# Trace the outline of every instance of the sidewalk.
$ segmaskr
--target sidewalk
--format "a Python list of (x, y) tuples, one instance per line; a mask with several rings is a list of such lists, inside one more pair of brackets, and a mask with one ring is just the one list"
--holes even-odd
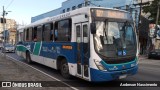
[(145, 55), (140, 55), (139, 58), (140, 60), (144, 60), (149, 58)]
[[(30, 67), (19, 62), (14, 61), (9, 59), (10, 58), (6, 58), (6, 60), (0, 53), (0, 81), (57, 81), (45, 75), (36, 70), (35, 70)], [(0, 90), (23, 90), (21, 89), (26, 90), (60, 90), (58, 89), (63, 90), (71, 90), (71, 88), (67, 87), (51, 87), (35, 88), (12, 88), (14, 87), (10, 88), (1, 88), (0, 86)]]

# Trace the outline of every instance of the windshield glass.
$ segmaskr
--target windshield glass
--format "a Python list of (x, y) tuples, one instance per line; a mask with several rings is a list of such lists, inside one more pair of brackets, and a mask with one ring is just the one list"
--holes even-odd
[(133, 28), (131, 24), (127, 22), (116, 22), (100, 21), (96, 21), (96, 28), (97, 30), (95, 35), (94, 36), (94, 40), (95, 48), (98, 54), (99, 54), (106, 57), (113, 57), (111, 58), (118, 57), (131, 56), (136, 55), (136, 39), (135, 34)]
[(13, 47), (13, 45), (9, 44), (5, 44), (5, 47)]

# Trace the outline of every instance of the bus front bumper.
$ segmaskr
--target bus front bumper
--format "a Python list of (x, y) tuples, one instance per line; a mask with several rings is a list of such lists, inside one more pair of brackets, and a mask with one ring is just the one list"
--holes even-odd
[(90, 70), (91, 74), (91, 81), (96, 82), (100, 82), (109, 81), (117, 79), (121, 79), (126, 77), (129, 76), (136, 74), (138, 70), (138, 66), (137, 65), (134, 67), (129, 69), (118, 71), (111, 71), (113, 72), (106, 71), (102, 71), (91, 68)]

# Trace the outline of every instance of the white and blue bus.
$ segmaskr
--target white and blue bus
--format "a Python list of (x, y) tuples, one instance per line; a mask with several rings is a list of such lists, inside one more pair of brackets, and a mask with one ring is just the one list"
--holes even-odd
[(137, 38), (133, 21), (131, 15), (127, 12), (122, 10), (102, 8), (98, 7), (84, 7), (78, 9), (61, 14), (56, 16), (50, 17), (40, 20), (22, 28), (18, 29), (19, 33), (18, 34), (18, 38), (19, 42), (17, 44), (16, 49), (16, 53), (20, 56), (24, 57), (28, 63), (36, 62), (58, 70), (59, 70), (64, 78), (68, 78), (71, 76), (75, 76), (83, 79), (89, 81), (97, 82), (104, 81), (109, 81), (124, 78), (128, 76), (136, 74), (138, 69), (138, 53)]

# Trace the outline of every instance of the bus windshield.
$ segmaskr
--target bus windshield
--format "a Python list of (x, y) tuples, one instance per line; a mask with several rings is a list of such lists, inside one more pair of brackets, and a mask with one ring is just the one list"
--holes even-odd
[(95, 35), (94, 36), (94, 41), (96, 52), (102, 56), (108, 58), (117, 58), (122, 57), (135, 56), (136, 54), (136, 39), (135, 32), (134, 32), (132, 24), (128, 22), (124, 22), (108, 21), (96, 21), (96, 30), (97, 30)]

